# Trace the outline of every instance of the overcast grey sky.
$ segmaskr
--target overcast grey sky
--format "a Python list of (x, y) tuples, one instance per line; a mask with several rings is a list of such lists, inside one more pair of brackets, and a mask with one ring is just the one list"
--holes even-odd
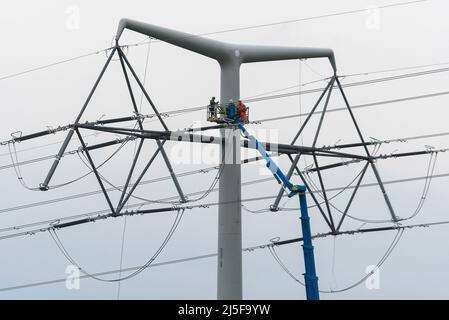
[[(0, 65), (0, 77), (92, 52), (100, 53), (76, 61), (0, 81), (1, 113), (0, 141), (9, 139), (11, 132), (22, 130), (24, 134), (73, 122), (106, 59), (104, 49), (110, 47), (120, 18), (125, 17), (197, 34), (388, 5), (401, 1), (337, 1), (260, 1), (67, 1), (16, 1), (3, 4), (0, 13), (3, 47)], [(447, 14), (448, 4), (441, 0), (430, 0), (414, 4), (389, 8), (211, 35), (215, 39), (237, 43), (327, 47), (335, 50), (339, 75), (344, 75), (449, 62), (447, 36), (449, 29)], [(322, 299), (449, 299), (448, 257), (446, 250), (448, 226), (407, 230), (380, 272), (380, 289), (369, 290), (364, 284), (343, 293), (322, 294)], [(212, 95), (219, 96), (219, 67), (214, 61), (156, 41), (150, 48), (146, 87), (161, 112), (206, 104)], [(395, 232), (320, 238), (314, 242), (320, 287), (324, 290), (345, 288), (363, 277), (367, 266), (378, 263), (395, 236)], [(216, 261), (214, 257), (200, 260), (151, 268), (121, 284), (120, 299), (214, 299), (216, 295)], [(364, 135), (381, 139), (399, 138), (447, 131), (447, 96), (435, 97), (354, 110)], [(63, 278), (68, 264), (47, 232), (0, 241), (2, 257), (0, 288)], [(124, 219), (120, 218), (65, 229), (58, 233), (66, 248), (79, 264), (91, 273), (119, 268)], [(241, 70), (241, 96), (247, 97), (318, 80), (302, 89), (322, 88), (332, 72), (326, 60), (308, 60), (244, 65)], [(304, 289), (285, 274), (266, 249), (244, 253), (244, 299), (305, 299)], [(186, 210), (178, 230), (156, 263), (217, 252), (217, 208)], [(122, 267), (130, 267), (144, 263), (160, 245), (175, 216), (166, 213), (127, 218)], [(354, 105), (446, 91), (448, 72), (346, 89), (349, 102)], [(299, 211), (254, 214), (243, 210), (243, 247), (266, 244), (273, 238), (289, 239), (300, 236)], [(101, 194), (47, 205), (0, 213), (0, 228), (106, 209), (106, 204)], [(82, 120), (129, 115), (132, 109), (118, 62), (114, 60)], [(1, 169), (2, 209), (68, 196), (99, 189), (92, 176), (71, 185), (45, 193), (26, 190), (20, 184), (13, 169)], [(83, 279), (79, 290), (68, 290), (64, 282), (30, 288), (0, 292), (0, 298), (117, 299), (117, 284)], [(309, 111), (317, 96), (313, 94), (251, 103), (251, 121)], [(447, 178), (434, 179), (422, 211), (408, 224), (447, 220)], [(429, 156), (379, 161), (382, 178), (386, 181), (426, 175)], [(346, 113), (336, 112), (326, 116), (318, 145), (356, 142), (357, 138)], [(389, 215), (378, 188), (367, 187), (360, 190), (351, 211), (351, 216), (376, 220), (388, 219)], [(419, 202), (425, 181), (387, 185), (387, 189), (399, 216), (410, 217)], [(288, 143), (298, 129), (299, 118), (248, 126), (260, 138)], [(55, 154), (65, 133), (17, 144), (20, 161)], [(129, 143), (100, 171), (115, 184), (124, 183), (134, 149), (134, 143)], [(381, 154), (424, 149), (426, 144), (441, 149), (449, 146), (447, 137), (382, 145)], [(58, 184), (76, 178), (87, 170), (77, 156), (64, 157), (52, 183)], [(301, 246), (294, 244), (278, 248), (279, 257), (298, 278), (304, 272)], [(325, 179), (330, 188), (346, 186), (362, 168), (360, 164), (325, 173)], [(172, 184), (169, 180), (143, 186), (136, 190), (139, 196), (155, 199), (176, 195)], [(187, 193), (207, 189), (216, 175), (216, 171), (180, 178)], [(21, 167), (25, 181), (33, 187), (41, 183), (51, 163), (45, 161)], [(205, 113), (193, 112), (165, 119), (171, 130), (205, 123)], [(242, 187), (242, 198), (275, 195), (279, 187), (274, 180)], [(129, 48), (127, 56), (143, 79), (148, 45)], [(343, 78), (344, 83), (443, 67), (442, 65)], [(260, 164), (243, 167), (243, 182), (270, 177)], [(159, 158), (144, 179), (160, 178), (169, 174)], [(315, 233), (328, 231), (317, 210), (311, 208), (312, 228)], [(179, 173), (211, 166), (205, 163), (175, 164), (175, 171)], [(438, 155), (434, 174), (448, 173), (447, 154)], [(145, 37), (126, 30), (121, 40), (121, 44), (141, 42)], [(270, 200), (245, 203), (249, 211), (268, 208)], [(7, 146), (0, 146), (0, 166), (11, 164)], [(114, 148), (95, 152), (95, 160), (101, 162), (113, 152)], [(361, 222), (347, 219), (343, 227), (348, 230), (360, 228)], [(90, 144), (108, 140), (112, 136), (100, 135), (86, 138)], [(332, 202), (341, 208), (350, 194), (346, 192)], [(335, 94), (329, 107), (342, 107), (342, 98)], [(304, 135), (304, 145), (311, 145), (313, 131), (311, 127)], [(156, 148), (150, 141), (144, 149), (147, 158)], [(277, 159), (284, 170), (288, 170), (288, 161), (282, 157)], [(298, 207), (294, 199), (282, 204), (287, 208)], [(203, 203), (215, 202), (218, 196), (213, 192)], [(148, 128), (161, 129), (156, 122), (148, 120)], [(169, 144), (168, 151), (175, 161), (174, 144)], [(363, 183), (374, 182), (373, 175), (368, 173)], [(151, 112), (148, 104), (143, 102), (142, 113)], [(73, 140), (68, 149), (77, 149), (79, 143)], [(311, 164), (309, 158), (301, 167)]]

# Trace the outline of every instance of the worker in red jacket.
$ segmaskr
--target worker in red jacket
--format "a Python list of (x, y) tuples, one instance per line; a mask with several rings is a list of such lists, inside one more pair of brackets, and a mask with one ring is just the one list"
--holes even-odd
[(237, 106), (237, 111), (239, 116), (242, 123), (245, 123), (246, 119), (246, 115), (247, 109), (246, 105), (240, 100), (239, 99)]

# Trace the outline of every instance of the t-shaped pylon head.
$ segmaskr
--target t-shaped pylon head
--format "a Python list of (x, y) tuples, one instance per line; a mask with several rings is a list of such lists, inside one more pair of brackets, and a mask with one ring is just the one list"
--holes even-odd
[(121, 19), (117, 31), (116, 38), (117, 42), (126, 28), (134, 31), (186, 49), (217, 60), (221, 65), (227, 63), (240, 64), (245, 63), (271, 61), (299, 59), (322, 58), (328, 58), (331, 65), (336, 74), (336, 64), (333, 49), (323, 48), (294, 47), (276, 46), (268, 46), (246, 45), (227, 43), (161, 27), (129, 19)]

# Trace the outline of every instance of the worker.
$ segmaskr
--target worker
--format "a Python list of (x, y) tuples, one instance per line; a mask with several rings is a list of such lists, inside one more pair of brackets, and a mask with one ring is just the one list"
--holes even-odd
[(237, 113), (237, 110), (235, 105), (232, 99), (230, 99), (226, 109), (226, 115), (228, 120), (235, 121)]
[(212, 97), (210, 101), (209, 108), (209, 110), (210, 118), (215, 119), (217, 115), (217, 110), (218, 102), (215, 101), (215, 97)]
[(246, 120), (246, 116), (247, 108), (245, 104), (240, 100), (239, 99), (237, 106), (237, 110), (239, 118), (240, 116), (240, 121), (244, 124)]

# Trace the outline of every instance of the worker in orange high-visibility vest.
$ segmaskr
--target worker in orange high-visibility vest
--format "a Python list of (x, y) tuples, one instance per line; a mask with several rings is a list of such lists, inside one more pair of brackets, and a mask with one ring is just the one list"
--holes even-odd
[(246, 115), (247, 109), (246, 105), (240, 100), (239, 99), (237, 106), (237, 111), (240, 118), (240, 121), (243, 123), (245, 123), (246, 119)]

